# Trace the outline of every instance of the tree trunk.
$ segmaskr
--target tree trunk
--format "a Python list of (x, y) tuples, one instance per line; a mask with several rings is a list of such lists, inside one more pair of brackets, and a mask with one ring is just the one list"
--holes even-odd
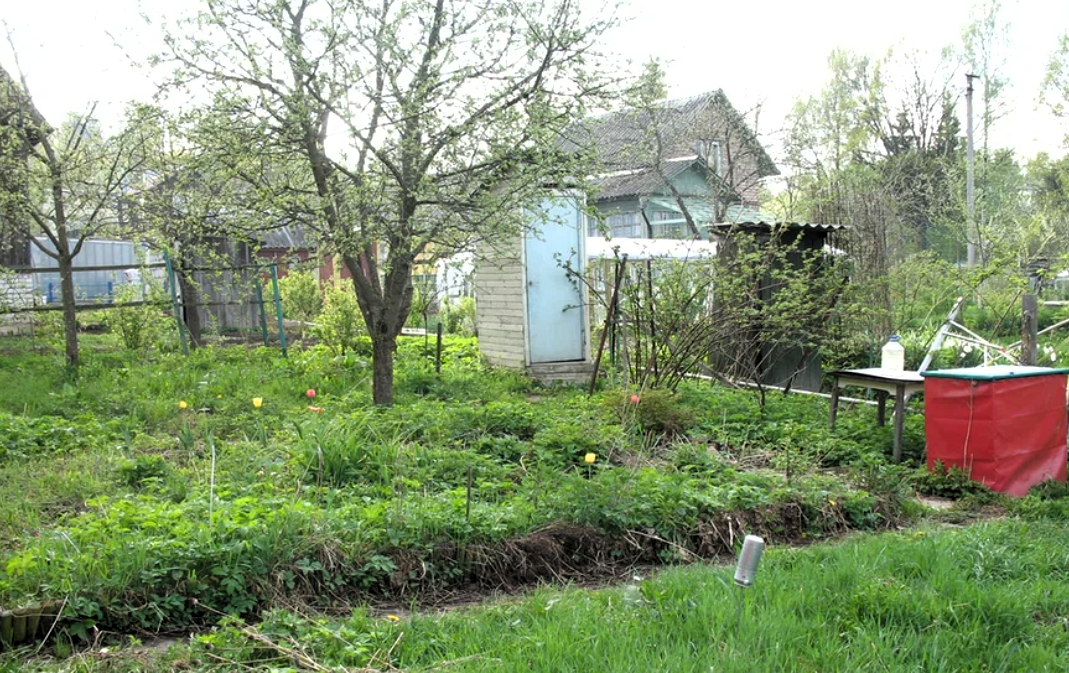
[(73, 280), (73, 261), (68, 255), (61, 255), (58, 261), (61, 284), (61, 297), (64, 328), (66, 358), (68, 366), (72, 368), (77, 368), (79, 364), (79, 348), (77, 330), (77, 321), (75, 295), (75, 290)]
[(393, 385), (394, 353), (396, 349), (396, 337), (389, 334), (380, 333), (376, 330), (370, 330), (373, 343), (373, 403), (377, 405), (388, 406), (393, 404)]
[(185, 307), (184, 318), (188, 332), (190, 349), (196, 349), (202, 341), (202, 327), (199, 310), (200, 296), (196, 283), (192, 281), (192, 272), (187, 270), (188, 265), (181, 265), (176, 271), (176, 276), (181, 292), (181, 303)]

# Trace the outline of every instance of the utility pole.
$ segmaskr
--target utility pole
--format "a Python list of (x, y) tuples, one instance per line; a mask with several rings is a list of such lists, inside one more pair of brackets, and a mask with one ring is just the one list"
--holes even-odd
[(974, 92), (973, 79), (979, 79), (979, 75), (966, 74), (967, 82), (966, 96), (967, 106), (967, 186), (967, 265), (970, 269), (976, 266), (976, 243), (978, 236), (975, 219), (975, 196), (974, 173), (975, 156), (974, 151), (973, 93)]

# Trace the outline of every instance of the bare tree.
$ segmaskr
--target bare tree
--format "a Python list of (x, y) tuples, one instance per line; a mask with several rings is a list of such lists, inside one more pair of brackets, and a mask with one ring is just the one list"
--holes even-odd
[(120, 211), (115, 206), (117, 197), (129, 184), (128, 180), (141, 163), (137, 126), (109, 138), (104, 138), (94, 117), (95, 106), (91, 105), (86, 113), (74, 116), (58, 129), (48, 123), (35, 105), (24, 78), (17, 80), (0, 66), (0, 200), (7, 229), (26, 239), (57, 262), (61, 283), (66, 359), (70, 366), (77, 367), (79, 359), (73, 261), (90, 237), (119, 226)]

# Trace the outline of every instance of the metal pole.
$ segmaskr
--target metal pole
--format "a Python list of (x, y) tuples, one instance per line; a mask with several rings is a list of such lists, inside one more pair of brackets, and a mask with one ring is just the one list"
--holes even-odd
[(280, 344), (283, 356), (287, 357), (287, 343), (283, 323), (283, 312), (280, 295), (278, 279), (277, 264), (271, 264), (271, 272), (274, 300), (277, 318)]
[[(178, 300), (177, 289), (176, 276), (173, 265), (168, 253), (164, 252), (164, 257), (172, 303), (173, 311), (176, 322), (183, 354), (189, 355), (189, 348), (186, 336), (181, 306)], [(194, 306), (193, 310), (197, 310)]]
[(436, 350), (435, 367), (436, 373), (440, 375), (441, 371), (443, 336), (443, 327), (440, 320), (437, 325), (436, 346)]
[(978, 78), (978, 75), (967, 74), (967, 87), (966, 91), (967, 111), (967, 182), (966, 186), (967, 194), (967, 266), (971, 268), (976, 265), (976, 242), (978, 238), (975, 220), (975, 197), (974, 174), (975, 155), (974, 150), (973, 91), (974, 93), (973, 80)]
[(265, 309), (265, 304), (263, 296), (262, 285), (258, 277), (255, 286), (256, 296), (259, 309), (259, 316), (263, 342), (266, 346), (269, 342), (269, 339)]

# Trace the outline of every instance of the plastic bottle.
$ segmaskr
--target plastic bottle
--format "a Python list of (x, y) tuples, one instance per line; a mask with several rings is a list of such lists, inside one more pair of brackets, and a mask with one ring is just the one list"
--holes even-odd
[(905, 362), (905, 350), (901, 343), (899, 335), (891, 335), (887, 343), (882, 347), (881, 360), (881, 369), (893, 371), (903, 371)]

